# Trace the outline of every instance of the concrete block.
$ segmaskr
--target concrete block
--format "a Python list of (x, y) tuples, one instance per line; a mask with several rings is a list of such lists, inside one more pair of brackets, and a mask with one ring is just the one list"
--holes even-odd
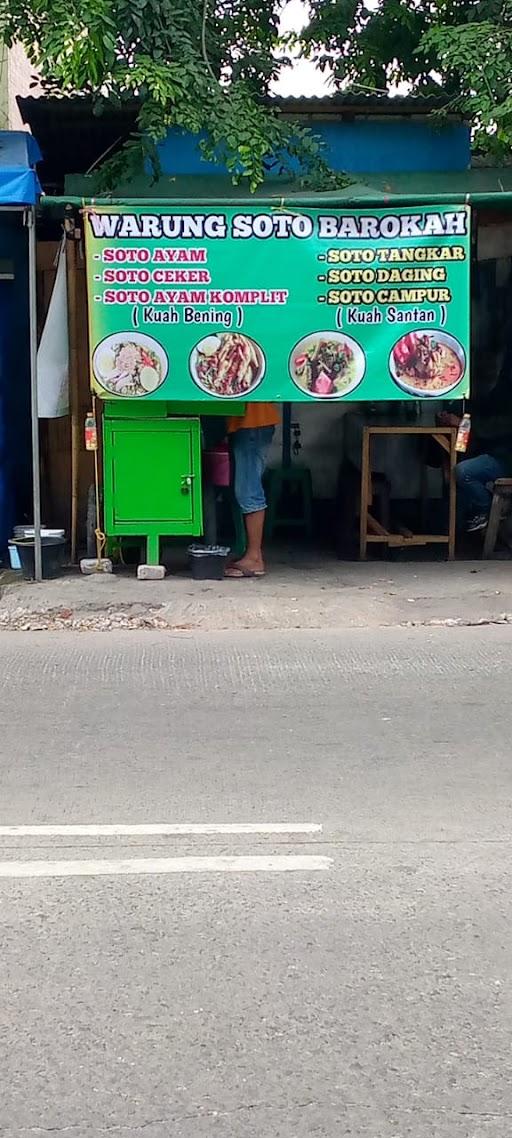
[(85, 558), (80, 561), (80, 570), (83, 575), (92, 575), (100, 573), (105, 574), (111, 574), (113, 571), (112, 561), (108, 558), (103, 558), (99, 560), (95, 558)]
[(159, 580), (164, 579), (166, 572), (164, 565), (151, 565), (143, 564), (138, 566), (137, 571), (137, 578), (140, 580)]

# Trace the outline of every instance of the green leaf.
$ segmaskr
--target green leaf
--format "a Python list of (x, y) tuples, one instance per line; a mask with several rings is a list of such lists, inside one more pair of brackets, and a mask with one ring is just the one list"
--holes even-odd
[[(205, 13), (204, 0), (85, 0), (0, 0), (0, 18), (5, 44), (22, 41), (47, 90), (64, 94), (89, 93), (95, 97), (93, 114), (100, 115), (108, 102), (118, 104), (135, 97), (139, 103), (137, 132), (105, 165), (105, 179), (119, 178), (149, 158), (154, 170), (158, 167), (157, 145), (171, 124), (204, 136), (199, 148), (206, 157), (226, 165), (235, 180), (245, 179), (253, 191), (263, 181), (268, 155), (279, 153), (283, 170), (291, 170), (291, 159), (298, 160), (303, 173), (328, 171), (319, 141), (303, 127), (289, 143), (290, 126), (265, 101), (280, 65), (276, 54), (284, 43), (278, 32), (282, 0), (210, 0)], [(341, 0), (326, 5), (333, 18), (321, 17), (331, 40), (340, 27), (339, 19), (352, 6)]]

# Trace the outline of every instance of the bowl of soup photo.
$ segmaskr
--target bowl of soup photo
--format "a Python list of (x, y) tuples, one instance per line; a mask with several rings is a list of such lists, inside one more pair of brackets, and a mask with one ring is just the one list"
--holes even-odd
[(312, 398), (323, 399), (339, 399), (353, 391), (361, 382), (365, 373), (366, 361), (364, 353), (359, 344), (350, 337), (337, 331), (321, 331), (308, 334), (297, 343), (292, 351), (289, 361), (289, 369), (292, 380), (301, 391)]
[(402, 336), (392, 348), (389, 359), (389, 369), (394, 382), (406, 393), (419, 398), (443, 396), (455, 389), (461, 381), (466, 371), (466, 358), (464, 349), (458, 340), (450, 334), (443, 331), (421, 331), (417, 330)]
[(169, 365), (166, 353), (161, 345), (151, 337), (146, 334), (132, 330), (109, 335), (97, 345), (93, 355), (92, 366), (96, 383), (111, 396), (126, 398), (138, 398), (153, 394), (163, 384), (168, 372)]

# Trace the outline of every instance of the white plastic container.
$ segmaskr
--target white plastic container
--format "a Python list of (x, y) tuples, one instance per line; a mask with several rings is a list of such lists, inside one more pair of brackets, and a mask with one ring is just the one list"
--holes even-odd
[(13, 543), (9, 541), (8, 546), (9, 557), (11, 569), (16, 570), (21, 570), (21, 564), (17, 548)]
[[(35, 534), (34, 526), (14, 526), (14, 539), (33, 538)], [(62, 538), (66, 537), (64, 529), (53, 529), (42, 527), (41, 530), (41, 537)]]

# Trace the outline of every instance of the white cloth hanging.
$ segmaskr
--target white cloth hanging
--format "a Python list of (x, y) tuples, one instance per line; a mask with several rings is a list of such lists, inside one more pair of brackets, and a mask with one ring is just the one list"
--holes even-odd
[(58, 418), (69, 414), (69, 353), (66, 255), (66, 239), (64, 236), (57, 257), (57, 272), (37, 355), (38, 407), (39, 418)]

